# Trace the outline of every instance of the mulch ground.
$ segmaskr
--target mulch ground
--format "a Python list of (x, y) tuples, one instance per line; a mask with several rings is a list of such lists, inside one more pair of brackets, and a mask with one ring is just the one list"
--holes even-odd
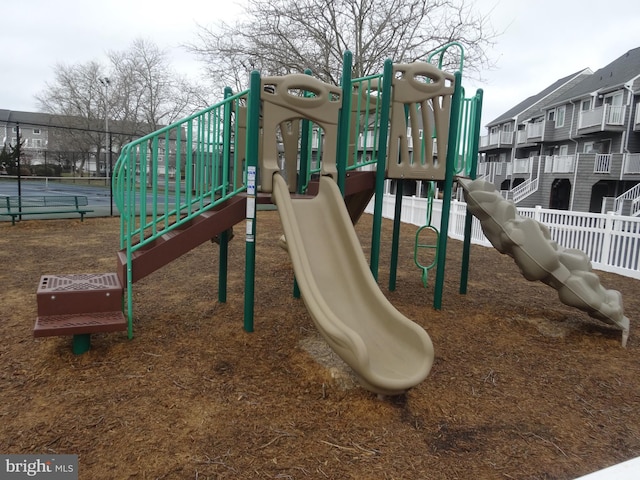
[[(403, 396), (381, 399), (361, 388), (319, 337), (302, 301), (293, 297), (293, 274), (287, 253), (277, 245), (282, 230), (276, 210), (258, 213), (257, 271), (254, 333), (243, 332), (244, 244), (241, 224), (231, 244), (227, 303), (218, 303), (218, 252), (216, 244), (206, 243), (134, 285), (135, 338), (129, 341), (125, 334), (93, 335), (93, 348), (84, 355), (72, 355), (69, 337), (33, 339), (38, 279), (44, 273), (98, 273), (115, 271), (119, 227), (117, 219), (50, 220), (0, 224), (1, 275), (0, 337), (0, 452), (20, 454), (79, 454), (80, 479), (325, 479), (570, 479), (640, 455), (640, 413), (638, 320), (640, 316), (639, 281), (601, 272), (602, 285), (622, 291), (632, 330), (626, 350), (620, 347), (620, 332), (560, 303), (553, 289), (521, 278), (513, 261), (490, 248), (472, 247), (468, 294), (458, 294), (461, 242), (449, 241), (445, 291), (441, 310), (433, 310), (433, 278), (425, 290), (413, 261), (414, 226), (402, 225), (397, 290), (387, 291), (391, 224), (385, 220), (379, 285), (397, 309), (426, 329), (433, 341), (437, 355), (429, 378)], [(370, 243), (371, 218), (365, 215), (356, 227), (367, 255)]]

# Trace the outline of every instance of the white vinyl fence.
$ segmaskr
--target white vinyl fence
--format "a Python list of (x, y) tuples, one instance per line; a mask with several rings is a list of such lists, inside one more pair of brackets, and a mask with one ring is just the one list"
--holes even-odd
[[(611, 272), (640, 280), (640, 217), (629, 217), (611, 213), (605, 214), (578, 212), (537, 208), (517, 208), (519, 215), (533, 218), (549, 228), (553, 240), (563, 247), (582, 250), (590, 258), (594, 269)], [(425, 224), (427, 203), (426, 199), (413, 196), (404, 196), (401, 215), (402, 222), (420, 226)], [(466, 211), (466, 203), (454, 200), (451, 205), (449, 224), (449, 238), (463, 240)], [(484, 235), (478, 220), (473, 217), (472, 230), (472, 243), (489, 247), (492, 245)], [(394, 218), (395, 202), (395, 195), (385, 194), (383, 200), (383, 218)], [(438, 229), (441, 222), (442, 200), (433, 200), (432, 224)], [(372, 200), (364, 212), (372, 214), (374, 205)]]

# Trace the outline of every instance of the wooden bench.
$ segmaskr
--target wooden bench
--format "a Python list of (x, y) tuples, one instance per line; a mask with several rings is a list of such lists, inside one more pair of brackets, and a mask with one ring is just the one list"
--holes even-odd
[(12, 217), (12, 225), (15, 225), (16, 217), (28, 215), (41, 215), (54, 214), (79, 213), (82, 222), (85, 214), (94, 211), (85, 207), (89, 204), (86, 196), (61, 195), (50, 196), (46, 195), (43, 196), (8, 196), (4, 198), (2, 207), (6, 208), (6, 212), (0, 212), (0, 215)]

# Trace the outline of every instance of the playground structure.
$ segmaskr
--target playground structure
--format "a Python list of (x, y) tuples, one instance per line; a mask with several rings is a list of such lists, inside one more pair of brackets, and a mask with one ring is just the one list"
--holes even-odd
[[(465, 100), (459, 72), (449, 74), (428, 63), (394, 64), (387, 59), (382, 74), (351, 80), (351, 53), (345, 53), (341, 87), (331, 86), (307, 74), (262, 78), (258, 72), (252, 72), (250, 89), (234, 94), (227, 88), (224, 101), (125, 146), (114, 172), (114, 196), (121, 214), (120, 243), (116, 274), (44, 275), (38, 291), (38, 317), (34, 331), (35, 336), (72, 335), (75, 354), (89, 350), (91, 333), (125, 330), (133, 337), (133, 284), (200, 244), (215, 238), (219, 246), (218, 301), (226, 302), (228, 243), (232, 226), (245, 221), (245, 249), (244, 329), (250, 333), (254, 327), (255, 246), (258, 204), (277, 204), (298, 288), (320, 333), (358, 376), (364, 387), (378, 394), (399, 394), (420, 383), (429, 373), (435, 354), (426, 331), (394, 309), (377, 286), (383, 185), (386, 178), (423, 180), (443, 183), (443, 215), (436, 250), (436, 284), (434, 290), (434, 308), (441, 308), (444, 279), (449, 206), (456, 174), (474, 178), (482, 94)], [(359, 245), (353, 225), (373, 196), (375, 204), (369, 266)], [(402, 189), (397, 190), (389, 289), (395, 288)], [(460, 292), (466, 292), (470, 238), (466, 234)], [(467, 227), (471, 230), (471, 213), (467, 215)]]

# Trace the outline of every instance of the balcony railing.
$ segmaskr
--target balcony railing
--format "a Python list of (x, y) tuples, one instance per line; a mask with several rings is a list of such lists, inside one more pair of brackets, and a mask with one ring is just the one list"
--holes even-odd
[(623, 161), (622, 174), (640, 174), (640, 153), (632, 153), (630, 154), (625, 154)]
[(542, 137), (544, 128), (544, 122), (539, 122), (535, 123), (532, 123), (527, 126), (527, 138), (533, 138)]
[(640, 128), (640, 102), (636, 104), (635, 118), (634, 123), (634, 124), (636, 128)]
[(513, 163), (513, 174), (527, 174), (531, 173), (531, 166), (532, 162), (530, 158), (526, 158), (524, 159), (515, 159)]
[(514, 137), (515, 133), (510, 131), (499, 131), (497, 132), (492, 132), (487, 135), (481, 137), (480, 144), (481, 147), (494, 146), (513, 146)]
[(544, 128), (544, 122), (538, 122), (534, 123), (531, 123), (527, 125), (526, 129), (517, 131), (516, 140), (518, 144), (527, 143), (529, 139), (535, 138), (539, 138), (543, 136)]
[(599, 127), (603, 128), (607, 125), (618, 126), (624, 125), (625, 107), (621, 106), (604, 105), (591, 110), (581, 111), (580, 113), (578, 127), (579, 129), (591, 127)]
[(508, 131), (503, 131), (501, 132), (500, 133), (500, 144), (511, 145), (513, 144), (514, 132)]
[(594, 173), (601, 174), (606, 174), (611, 173), (612, 154), (595, 154)]
[(544, 167), (544, 173), (573, 173), (575, 169), (575, 155), (555, 155), (553, 156), (545, 156), (544, 159), (545, 162)]

